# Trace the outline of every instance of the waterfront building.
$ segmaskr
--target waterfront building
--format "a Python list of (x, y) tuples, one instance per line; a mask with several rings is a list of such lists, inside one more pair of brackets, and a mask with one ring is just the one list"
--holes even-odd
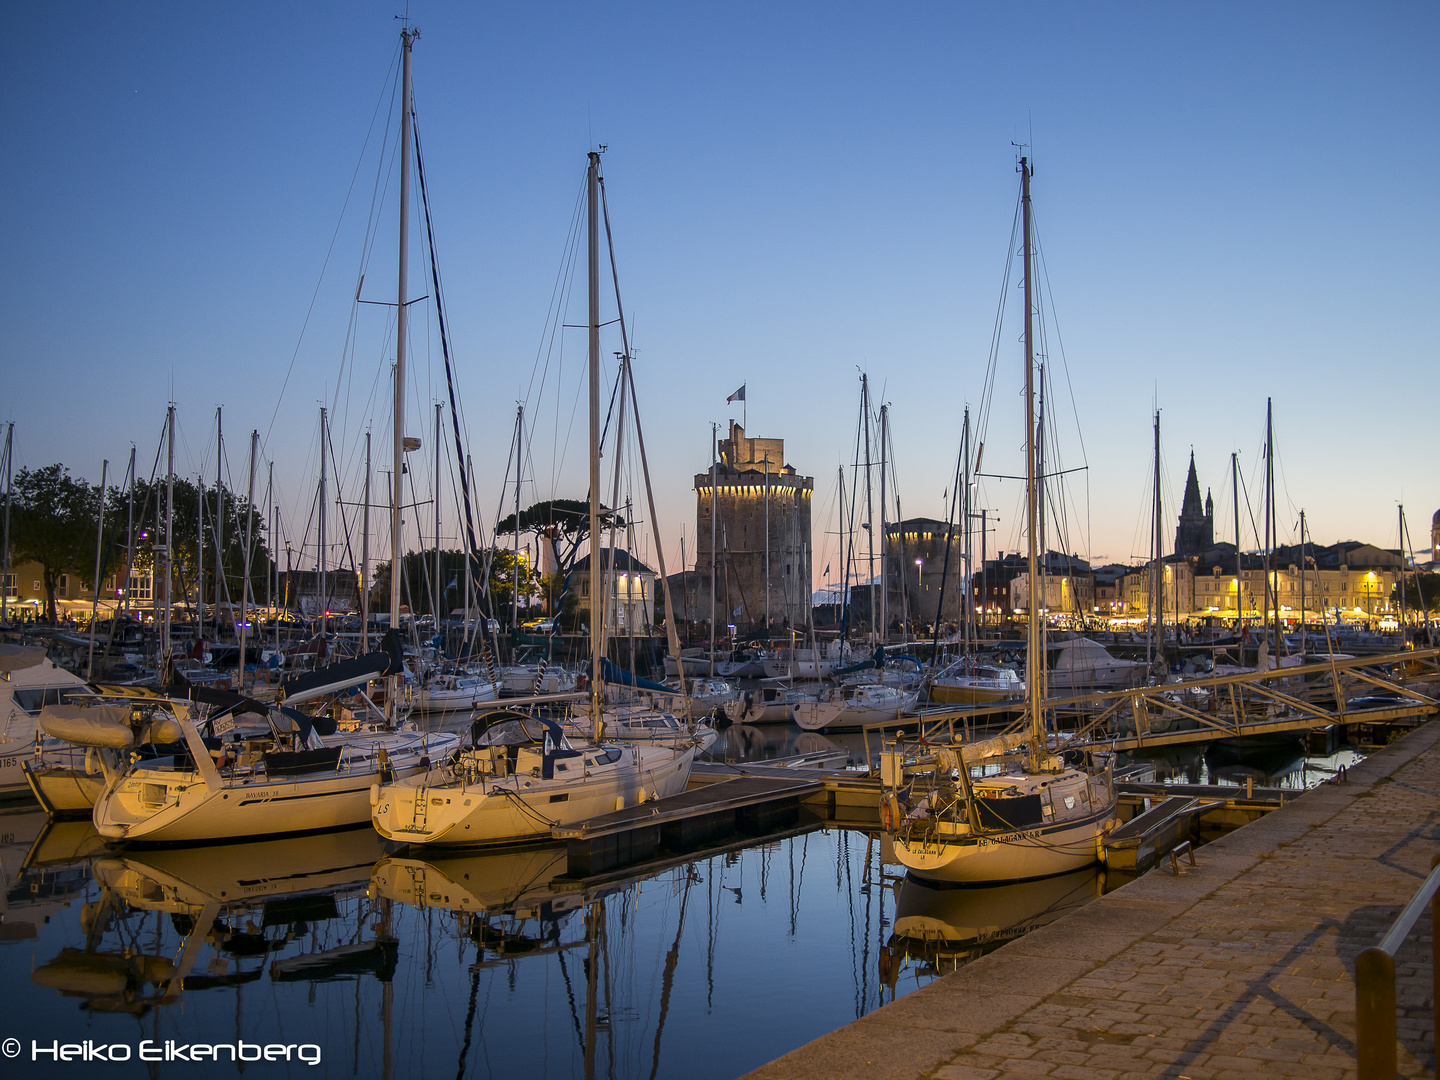
[[(648, 634), (653, 624), (656, 572), (622, 549), (602, 548), (600, 562), (605, 615), (606, 633), (610, 635), (632, 633)], [(572, 574), (572, 580), (579, 596), (581, 609), (587, 609), (591, 586), (591, 561), (588, 553), (576, 561)]]
[[(1075, 619), (1087, 619), (1093, 616), (1095, 602), (1094, 579), (1089, 563), (1076, 555), (1050, 551), (1045, 553), (1041, 560), (1041, 573), (1040, 608), (1046, 614), (1052, 617)], [(1010, 580), (1010, 607), (1012, 613), (1028, 612), (1031, 601), (1031, 590), (1027, 567)]]
[(711, 469), (695, 475), (696, 529), (694, 619), (707, 622), (711, 608), (710, 577), (713, 550), (716, 571), (714, 608), (719, 625), (732, 623), (742, 628), (763, 626), (768, 618), (771, 630), (807, 626), (811, 602), (811, 507), (814, 481), (785, 462), (783, 439), (747, 438), (744, 428), (732, 421), (729, 438), (720, 441), (713, 479)]

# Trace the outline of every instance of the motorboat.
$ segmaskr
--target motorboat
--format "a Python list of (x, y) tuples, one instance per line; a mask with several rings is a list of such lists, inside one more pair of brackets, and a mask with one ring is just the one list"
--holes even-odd
[(94, 696), (92, 690), (84, 680), (57, 666), (46, 655), (45, 648), (0, 644), (0, 798), (21, 794), (27, 789), (26, 766), (36, 762), (38, 748), (41, 758), (51, 764), (83, 768), (84, 748), (78, 751), (61, 740), (46, 737), (40, 728), (39, 717), (43, 708)]
[(1051, 696), (1060, 696), (1131, 688), (1143, 685), (1151, 669), (1145, 661), (1116, 658), (1103, 646), (1088, 638), (1073, 636), (1049, 640), (1046, 649), (1047, 664), (1046, 679)]
[(984, 705), (1024, 700), (1025, 684), (1013, 668), (970, 658), (961, 658), (938, 672), (931, 681), (928, 692), (930, 701), (947, 704)]

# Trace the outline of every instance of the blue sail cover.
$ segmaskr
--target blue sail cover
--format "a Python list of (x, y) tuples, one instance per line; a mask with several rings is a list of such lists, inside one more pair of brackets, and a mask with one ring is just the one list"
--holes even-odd
[(669, 693), (675, 693), (674, 688), (648, 680), (639, 677), (632, 672), (619, 668), (606, 658), (601, 657), (601, 671), (603, 681), (608, 684), (616, 684)]

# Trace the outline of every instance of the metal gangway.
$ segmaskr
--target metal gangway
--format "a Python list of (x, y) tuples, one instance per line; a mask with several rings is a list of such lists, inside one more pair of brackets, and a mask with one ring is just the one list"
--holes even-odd
[[(1286, 667), (1046, 700), (1047, 727), (1069, 737), (1066, 745), (1074, 749), (1090, 746), (1124, 750), (1320, 728), (1335, 724), (1386, 723), (1429, 716), (1440, 706), (1440, 648), (1424, 648), (1389, 654), (1322, 661)], [(1027, 726), (1021, 701), (975, 708), (924, 709), (901, 715), (896, 721), (866, 727), (867, 736), (900, 726), (919, 725), (920, 742), (968, 742), (977, 737), (1022, 732)]]

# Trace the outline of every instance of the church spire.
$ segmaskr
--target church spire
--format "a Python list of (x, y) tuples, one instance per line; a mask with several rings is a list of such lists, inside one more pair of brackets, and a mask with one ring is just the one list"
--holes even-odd
[(1207, 496), (1206, 502), (1202, 505), (1194, 454), (1192, 450), (1176, 535), (1175, 550), (1177, 554), (1188, 555), (1200, 554), (1213, 546), (1213, 501)]

